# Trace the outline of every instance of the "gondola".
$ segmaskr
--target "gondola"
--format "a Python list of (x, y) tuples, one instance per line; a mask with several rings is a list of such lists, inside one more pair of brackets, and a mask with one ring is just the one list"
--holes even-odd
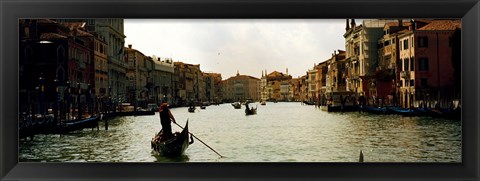
[(304, 101), (302, 102), (306, 105), (314, 105), (317, 103), (314, 102)]
[(252, 108), (254, 107), (250, 108), (249, 107), (247, 103), (245, 110), (246, 115), (252, 115), (256, 114), (256, 112), (257, 108)]
[(459, 109), (456, 110), (452, 109), (439, 109), (425, 108), (425, 110), (428, 116), (439, 118), (451, 119), (460, 120), (461, 118), (461, 110)]
[(231, 104), (233, 105), (232, 106), (236, 109), (241, 109), (241, 103), (239, 102), (235, 102)]
[(153, 150), (159, 153), (160, 155), (168, 157), (176, 157), (181, 156), (188, 147), (189, 145), (193, 143), (193, 138), (190, 136), (191, 141), (189, 143), (188, 120), (184, 128), (181, 133), (175, 132), (173, 138), (166, 140), (162, 139), (163, 134), (163, 130), (156, 134), (156, 136), (152, 138), (151, 142), (151, 146)]
[(366, 106), (362, 106), (360, 107), (361, 111), (370, 113), (375, 114), (386, 114), (391, 113), (387, 108), (383, 107), (376, 107)]
[(405, 108), (393, 107), (387, 107), (388, 111), (389, 110), (393, 113), (404, 116), (418, 116), (419, 114), (419, 113), (412, 109)]
[(194, 107), (189, 107), (188, 110), (188, 112), (192, 113), (195, 112), (196, 108)]

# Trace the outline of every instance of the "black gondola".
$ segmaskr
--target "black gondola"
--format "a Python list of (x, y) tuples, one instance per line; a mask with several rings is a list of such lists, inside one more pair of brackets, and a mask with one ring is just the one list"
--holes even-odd
[(390, 111), (385, 107), (374, 107), (366, 106), (362, 106), (358, 108), (362, 109), (361, 110), (361, 111), (370, 113), (375, 114), (387, 114), (392, 112)]
[(193, 139), (191, 137), (191, 142), (189, 142), (188, 121), (181, 133), (175, 133), (173, 138), (166, 140), (164, 140), (163, 136), (163, 132), (162, 130), (158, 133), (156, 135), (151, 141), (151, 145), (152, 149), (160, 154), (160, 155), (170, 157), (176, 157), (181, 156), (188, 147), (189, 145), (193, 143)]
[(192, 113), (195, 112), (196, 108), (194, 107), (189, 107), (188, 110), (188, 112)]
[(404, 116), (418, 116), (419, 114), (419, 113), (412, 109), (396, 107), (388, 107), (386, 108), (395, 114), (401, 115)]
[(256, 112), (257, 108), (252, 108), (254, 107), (250, 108), (249, 107), (247, 103), (246, 106), (245, 111), (246, 115), (251, 115), (256, 114)]

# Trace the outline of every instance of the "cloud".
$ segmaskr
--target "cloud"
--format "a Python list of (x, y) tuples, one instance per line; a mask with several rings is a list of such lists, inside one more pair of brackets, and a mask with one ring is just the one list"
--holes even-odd
[(314, 63), (319, 63), (329, 58), (334, 49), (344, 49), (344, 41), (343, 36), (345, 24), (343, 20), (125, 20), (126, 44), (134, 43), (134, 48), (148, 55), (156, 55), (160, 57), (170, 57), (176, 60), (194, 64), (201, 64), (202, 71), (217, 72), (222, 73), (222, 77), (225, 79), (236, 74), (237, 70), (242, 74), (260, 77), (263, 70), (284, 72), (287, 67), (290, 74), (295, 77), (304, 75), (307, 70), (312, 68)]

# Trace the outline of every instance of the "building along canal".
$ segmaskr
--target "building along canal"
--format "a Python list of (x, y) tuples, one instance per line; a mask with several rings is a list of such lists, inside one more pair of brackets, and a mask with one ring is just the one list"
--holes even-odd
[[(424, 117), (405, 117), (397, 115), (377, 115), (356, 112), (340, 113), (331, 113), (296, 102), (267, 102), (266, 106), (255, 103), (249, 105), (258, 108), (256, 115), (246, 116), (244, 109), (235, 109), (229, 104), (213, 105), (203, 109), (199, 109), (194, 113), (189, 113), (186, 107), (170, 109), (180, 125), (184, 126), (188, 118), (189, 131), (225, 157), (221, 158), (214, 152), (197, 140), (186, 150), (184, 156), (177, 158), (165, 158), (152, 151), (150, 144), (151, 139), (161, 127), (158, 114), (149, 116), (132, 116), (118, 117), (109, 121), (109, 128), (105, 131), (103, 121), (100, 122), (100, 129), (86, 129), (62, 135), (36, 135), (33, 141), (19, 140), (19, 162), (26, 162), (358, 162), (360, 149), (363, 153), (365, 162), (461, 162), (462, 152), (461, 121)], [(177, 125), (172, 124), (173, 131), (182, 131)]]

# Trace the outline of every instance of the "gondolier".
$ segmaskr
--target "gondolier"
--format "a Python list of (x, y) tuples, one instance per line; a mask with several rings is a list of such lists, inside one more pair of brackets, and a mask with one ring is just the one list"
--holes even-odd
[(172, 133), (171, 122), (177, 123), (176, 122), (174, 117), (168, 108), (168, 104), (166, 103), (162, 103), (159, 109), (160, 121), (162, 128), (164, 134), (167, 139), (173, 137)]

